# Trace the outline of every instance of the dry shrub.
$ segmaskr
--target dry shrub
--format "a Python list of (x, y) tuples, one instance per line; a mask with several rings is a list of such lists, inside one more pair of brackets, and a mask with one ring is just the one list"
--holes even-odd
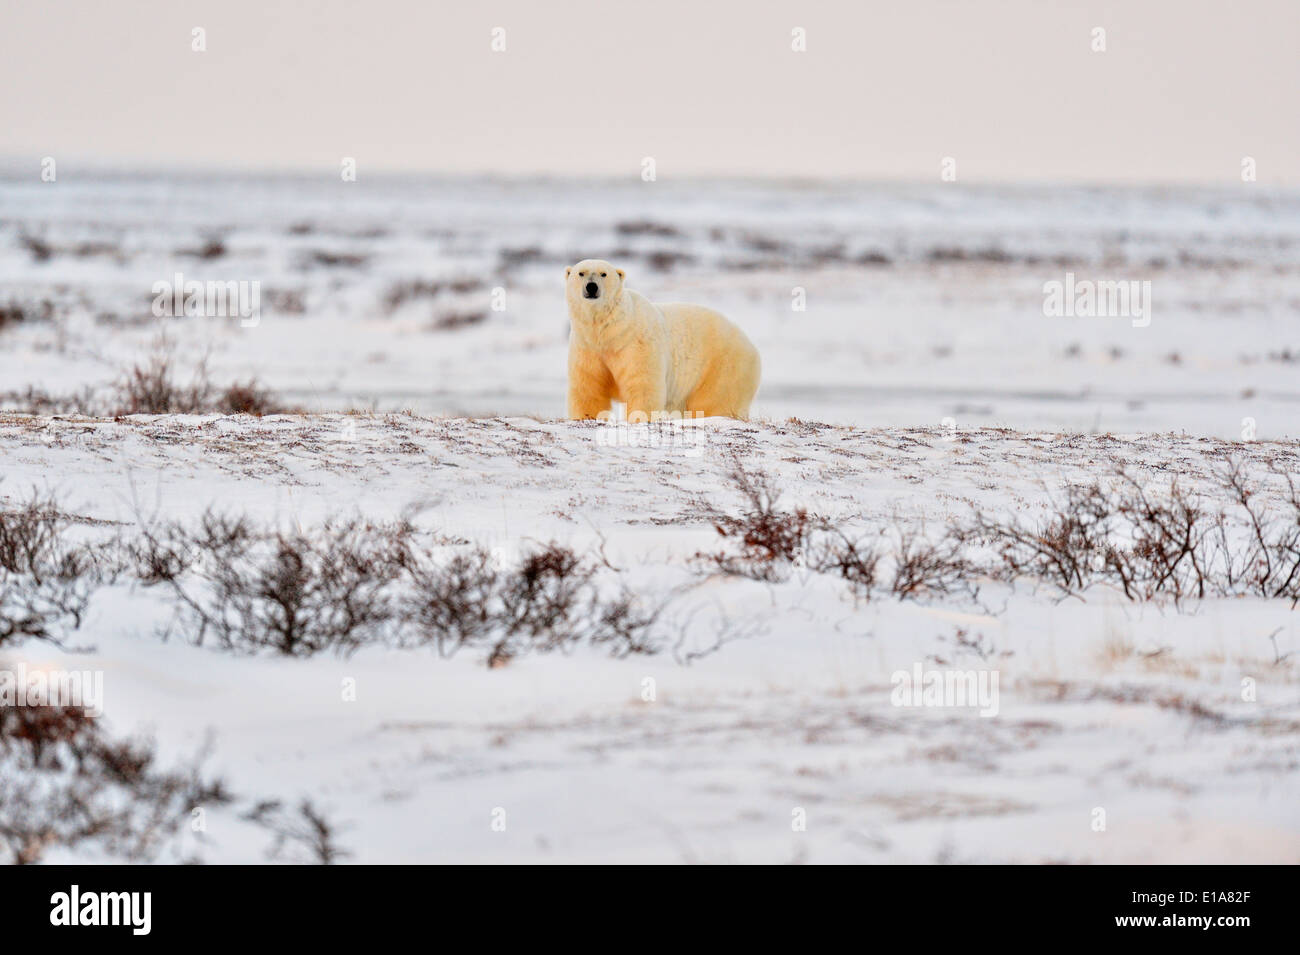
[(233, 384), (217, 393), (209, 409), (224, 414), (246, 414), (260, 417), (265, 415), (285, 413), (287, 410), (270, 391), (262, 387), (253, 379), (245, 383)]
[(202, 559), (216, 561), (233, 559), (246, 554), (257, 534), (251, 522), (244, 518), (235, 518), (209, 510), (200, 519), (196, 527), (192, 529), (175, 522), (158, 526), (146, 525), (139, 536), (124, 548), (136, 577), (147, 586), (161, 583), (174, 584)]
[(395, 311), (410, 301), (419, 298), (429, 298), (436, 297), (444, 288), (444, 284), (438, 281), (418, 279), (410, 279), (390, 285), (383, 296), (383, 303), (386, 311), (390, 313)]
[(73, 394), (52, 394), (30, 387), (21, 392), (0, 393), (0, 407), (31, 415), (68, 414), (78, 413), (90, 416), (111, 417), (139, 414), (247, 414), (258, 416), (293, 412), (269, 390), (253, 379), (221, 387), (212, 382), (204, 362), (196, 364), (188, 384), (182, 384), (171, 352), (164, 346), (157, 347), (147, 360), (124, 371), (112, 385), (108, 395), (89, 387)]
[(482, 280), (471, 277), (462, 277), (442, 280), (410, 279), (398, 282), (389, 286), (383, 297), (383, 303), (387, 312), (391, 313), (413, 300), (424, 298), (435, 298), (444, 293), (462, 295), (482, 290), (485, 286)]
[(357, 520), (327, 524), (317, 533), (257, 529), (247, 520), (208, 513), (194, 532), (176, 524), (148, 531), (133, 549), (137, 575), (146, 585), (165, 584), (179, 599), (182, 621), (196, 645), (211, 637), (221, 648), (245, 653), (269, 648), (288, 656), (309, 656), (327, 649), (344, 655), (383, 636), (385, 626), (394, 619), (390, 588), (409, 560), (409, 524), (372, 524)]
[(12, 298), (9, 302), (0, 305), (0, 332), (8, 326), (21, 324), (29, 322), (48, 322), (52, 319), (54, 312), (54, 303), (48, 299), (37, 302), (30, 302), (24, 303)]
[(431, 645), (446, 657), (466, 648), (484, 651), (490, 664), (497, 667), (524, 653), (566, 650), (584, 644), (603, 647), (616, 655), (657, 652), (653, 629), (659, 610), (641, 610), (641, 602), (626, 590), (608, 597), (597, 584), (595, 564), (566, 547), (551, 543), (525, 554), (515, 563), (504, 562), (482, 547), (469, 547), (441, 560), (414, 548), (410, 523), (373, 524), (358, 520), (327, 524), (316, 532), (261, 530), (248, 520), (209, 513), (192, 529), (176, 523), (149, 528), (126, 549), (134, 574), (145, 586), (166, 586), (178, 599), (180, 626), (196, 645), (211, 639), (220, 648), (246, 653), (266, 649), (297, 657), (330, 651), (346, 655), (366, 645), (410, 647)]
[(115, 404), (110, 414), (116, 416), (139, 414), (197, 414), (207, 410), (211, 397), (212, 387), (204, 368), (200, 366), (189, 385), (183, 386), (175, 382), (173, 362), (168, 354), (154, 354), (145, 365), (136, 365), (126, 371), (115, 386)]
[(94, 388), (86, 387), (77, 393), (61, 394), (54, 394), (32, 386), (27, 386), (23, 391), (0, 392), (0, 408), (8, 411), (36, 416), (60, 415), (80, 413), (93, 414), (97, 405)]
[(1205, 541), (1211, 529), (1211, 514), (1196, 497), (1189, 495), (1174, 479), (1166, 495), (1149, 495), (1143, 487), (1127, 475), (1121, 475), (1122, 485), (1115, 493), (1114, 505), (1118, 520), (1129, 530), (1130, 544), (1112, 546), (1107, 549), (1107, 568), (1130, 599), (1153, 599), (1160, 595), (1168, 595), (1176, 602), (1186, 597), (1206, 597), (1207, 574)]
[(718, 534), (734, 546), (735, 551), (696, 555), (696, 559), (704, 562), (724, 574), (768, 582), (784, 580), (796, 562), (804, 559), (815, 520), (801, 507), (789, 512), (779, 507), (780, 494), (769, 475), (759, 471), (747, 471), (739, 461), (733, 460), (728, 479), (744, 499), (740, 515), (731, 515), (710, 506), (709, 517)]
[(876, 587), (882, 553), (876, 546), (864, 543), (863, 539), (852, 539), (841, 529), (824, 523), (814, 537), (805, 565), (814, 572), (836, 576), (848, 584), (856, 596), (868, 598)]
[(484, 548), (476, 547), (464, 552), (455, 554), (442, 566), (424, 564), (412, 567), (411, 574), (415, 585), (414, 592), (407, 598), (404, 613), (414, 626), (417, 640), (433, 644), (441, 655), (450, 656), (462, 647), (480, 645), (488, 641), (495, 628), (496, 613), (493, 601), (500, 585), (496, 562), (491, 552)]
[(159, 345), (145, 364), (133, 366), (117, 382), (108, 414), (112, 416), (139, 414), (247, 414), (259, 416), (287, 412), (286, 408), (272, 394), (255, 380), (220, 388), (211, 381), (204, 361), (196, 365), (189, 385), (178, 383), (174, 359), (165, 345)]
[(166, 771), (158, 767), (154, 745), (146, 740), (114, 740), (103, 730), (101, 721), (75, 707), (0, 707), (0, 845), (15, 864), (36, 863), (52, 848), (77, 849), (94, 846), (108, 855), (132, 862), (153, 861), (177, 832), (196, 804), (217, 805), (230, 800), (221, 782), (202, 778), (198, 762)]
[(779, 506), (780, 494), (769, 474), (748, 470), (735, 460), (727, 476), (745, 502), (739, 515), (730, 515), (708, 507), (709, 518), (720, 536), (732, 544), (732, 550), (708, 554), (696, 553), (695, 559), (716, 572), (772, 583), (787, 580), (793, 570), (801, 566), (814, 573), (833, 575), (847, 582), (856, 596), (868, 600), (883, 582), (881, 559), (892, 557), (893, 574), (888, 591), (902, 600), (976, 590), (968, 581), (970, 569), (962, 556), (960, 544), (946, 536), (934, 542), (896, 520), (891, 535), (883, 529), (873, 534), (856, 538), (829, 520), (809, 514), (803, 507), (787, 511)]
[(337, 845), (338, 826), (330, 821), (309, 799), (302, 799), (295, 812), (287, 809), (280, 800), (265, 800), (255, 805), (243, 818), (267, 829), (275, 836), (267, 852), (268, 859), (295, 864), (331, 865), (353, 854)]
[(423, 561), (410, 566), (413, 588), (404, 601), (403, 616), (408, 626), (407, 643), (431, 644), (445, 657), (467, 648), (484, 651), (487, 665), (496, 668), (525, 653), (563, 651), (582, 645), (605, 647), (615, 656), (659, 651), (653, 630), (660, 608), (644, 610), (635, 596), (625, 590), (613, 598), (604, 596), (595, 581), (596, 567), (570, 549), (551, 542), (522, 556), (516, 564), (508, 565), (483, 548), (477, 546), (442, 563)]
[(696, 261), (694, 256), (684, 253), (661, 250), (655, 250), (645, 254), (644, 258), (647, 265), (655, 271), (666, 272), (674, 270), (678, 265), (693, 265)]
[(1211, 596), (1256, 596), (1300, 602), (1300, 493), (1289, 475), (1278, 472), (1286, 487), (1284, 511), (1279, 514), (1261, 503), (1257, 486), (1245, 474), (1240, 464), (1230, 460), (1217, 477), (1223, 496), (1218, 503), (1188, 492), (1175, 478), (1159, 493), (1148, 490), (1133, 476), (1121, 470), (1111, 482), (1066, 487), (1064, 501), (1054, 502), (1046, 516), (1036, 521), (977, 514), (972, 524), (960, 532), (962, 539), (991, 548), (997, 560), (985, 570), (994, 577), (1009, 581), (1021, 578), (1042, 579), (1073, 596), (1098, 583), (1119, 587), (1131, 600), (1171, 599), (1174, 603)]
[(223, 257), (228, 251), (224, 241), (219, 237), (213, 236), (205, 239), (199, 247), (192, 249), (181, 250), (179, 254), (194, 257), (205, 260), (213, 260)]
[(301, 259), (300, 266), (304, 268), (315, 266), (320, 266), (328, 268), (359, 268), (365, 266), (369, 260), (369, 256), (359, 253), (334, 251), (317, 249), (307, 252)]
[(39, 262), (48, 261), (54, 254), (54, 247), (43, 239), (37, 236), (23, 235), (19, 241), (32, 255), (34, 261)]
[(1229, 460), (1220, 475), (1221, 482), (1229, 495), (1235, 519), (1224, 516), (1217, 519), (1211, 537), (1221, 568), (1222, 581), (1218, 587), (1219, 593), (1250, 592), (1263, 597), (1289, 600), (1294, 608), (1300, 601), (1300, 491), (1290, 473), (1277, 472), (1286, 484), (1285, 511), (1278, 515), (1259, 502), (1259, 487), (1246, 476), (1239, 462)]
[(978, 594), (975, 570), (965, 557), (960, 541), (948, 533), (935, 540), (928, 538), (922, 529), (913, 528), (898, 522), (895, 527), (893, 556), (894, 572), (890, 590), (899, 600), (964, 593), (973, 598)]
[[(517, 248), (504, 248), (499, 250), (499, 269), (503, 272), (511, 271), (523, 266), (548, 260), (541, 247), (534, 246)], [(574, 257), (570, 256), (568, 261), (576, 261), (583, 256)]]
[(437, 314), (430, 325), (430, 330), (437, 331), (451, 331), (480, 324), (487, 320), (488, 315), (484, 311), (450, 311)]
[(621, 236), (650, 236), (670, 238), (679, 238), (682, 233), (673, 226), (647, 220), (636, 220), (634, 221), (622, 221), (616, 224), (615, 231)]
[(1009, 580), (1023, 576), (1048, 581), (1069, 594), (1084, 589), (1097, 579), (1110, 561), (1115, 521), (1114, 508), (1100, 484), (1086, 486), (1072, 485), (1065, 488), (1065, 500), (1044, 519), (1034, 523), (1006, 520), (977, 513), (972, 524), (961, 532), (966, 541), (990, 546), (997, 562), (985, 569), (995, 578)]
[(100, 580), (100, 569), (87, 547), (67, 541), (65, 535), (71, 521), (61, 513), (53, 500), (34, 495), (26, 504), (0, 508), (0, 646), (29, 638), (60, 644), (67, 633), (80, 627), (91, 594)]
[(1264, 506), (1259, 490), (1236, 462), (1229, 461), (1217, 481), (1223, 496), (1217, 502), (1189, 492), (1174, 478), (1165, 490), (1154, 492), (1123, 470), (1112, 481), (1066, 486), (1063, 499), (1051, 502), (1046, 513), (1035, 520), (977, 512), (969, 522), (953, 524), (934, 536), (901, 521), (855, 539), (836, 524), (800, 509), (784, 510), (771, 477), (734, 465), (728, 477), (745, 500), (739, 515), (708, 509), (709, 518), (731, 549), (695, 557), (712, 571), (767, 582), (785, 581), (796, 566), (845, 579), (858, 597), (868, 598), (882, 588), (902, 600), (951, 595), (977, 596), (981, 577), (1010, 582), (1023, 578), (1047, 583), (1072, 596), (1100, 583), (1115, 586), (1131, 600), (1197, 600), (1212, 596), (1257, 596), (1300, 604), (1300, 489), (1289, 474), (1277, 472), (1285, 487), (1281, 512)]
[(282, 315), (300, 315), (305, 313), (307, 309), (307, 302), (305, 292), (297, 289), (272, 289), (263, 289), (263, 297), (268, 311)]

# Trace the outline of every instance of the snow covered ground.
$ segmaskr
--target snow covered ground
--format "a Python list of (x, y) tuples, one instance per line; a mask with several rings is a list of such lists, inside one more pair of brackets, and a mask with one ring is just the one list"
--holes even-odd
[[(53, 490), (73, 513), (126, 527), (161, 515), (190, 518), (210, 507), (306, 528), (339, 513), (388, 518), (410, 512), (428, 539), (476, 541), (507, 550), (550, 539), (604, 555), (611, 573), (643, 592), (669, 595), (670, 646), (660, 656), (611, 659), (595, 651), (524, 657), (492, 670), (471, 652), (444, 660), (428, 650), (364, 650), (350, 659), (237, 656), (156, 636), (171, 613), (157, 594), (123, 582), (98, 593), (77, 642), (94, 644), (94, 653), (66, 655), (32, 642), (8, 658), (105, 672), (105, 720), (117, 730), (151, 728), (166, 754), (192, 753), (214, 731), (213, 768), (241, 795), (291, 799), (310, 794), (344, 830), (339, 841), (355, 861), (954, 862), (1300, 862), (1300, 626), (1286, 602), (1238, 599), (1173, 606), (1131, 603), (1104, 589), (1065, 602), (1048, 588), (989, 586), (977, 600), (855, 601), (840, 581), (804, 572), (776, 584), (701, 574), (690, 558), (720, 544), (700, 504), (738, 505), (724, 477), (732, 454), (765, 468), (794, 504), (858, 527), (894, 518), (940, 524), (977, 506), (1030, 512), (1065, 482), (1104, 474), (1121, 463), (1156, 486), (1172, 475), (1201, 491), (1226, 453), (1262, 472), (1269, 462), (1295, 473), (1296, 445), (1183, 437), (1080, 436), (709, 421), (682, 447), (646, 447), (610, 442), (608, 426), (531, 420), (322, 415), (249, 418), (163, 416), (119, 421), (0, 417), (6, 495), (32, 485)], [(916, 667), (998, 672), (997, 715), (962, 707), (898, 707), (892, 702), (893, 674)], [(230, 809), (213, 809), (200, 853), (210, 861), (257, 861), (269, 840)], [(355, 679), (356, 701), (343, 702), (340, 685)], [(1255, 681), (1254, 700), (1242, 699), (1244, 678)]]
[[(607, 258), (627, 268), (629, 285), (654, 299), (695, 301), (723, 310), (750, 334), (765, 358), (756, 414), (878, 426), (1004, 426), (1029, 430), (1171, 431), (1239, 438), (1250, 418), (1257, 437), (1295, 437), (1300, 391), (1300, 195), (1247, 184), (1225, 189), (1118, 189), (717, 182), (571, 182), (364, 178), (354, 183), (289, 177), (89, 177), (67, 169), (56, 184), (0, 179), (0, 301), (51, 308), (51, 318), (11, 327), (0, 341), (0, 394), (29, 385), (60, 393), (111, 382), (165, 331), (185, 362), (207, 355), (215, 378), (257, 376), (296, 405), (314, 410), (378, 409), (440, 414), (562, 415), (567, 322), (562, 295), (563, 266), (588, 256)], [(154, 285), (180, 273), (185, 281), (260, 282), (261, 322), (247, 328), (236, 318), (158, 320), (151, 313)], [(1045, 317), (1043, 287), (1069, 273), (1081, 280), (1150, 281), (1152, 305), (1149, 326), (1121, 317)], [(793, 311), (794, 289), (803, 289), (806, 311)], [(424, 293), (393, 294), (420, 282)]]
[[(1067, 601), (1047, 586), (985, 584), (977, 599), (857, 600), (841, 581), (799, 569), (777, 584), (704, 573), (694, 556), (721, 546), (706, 507), (739, 505), (725, 477), (734, 455), (772, 475), (785, 501), (860, 529), (893, 521), (939, 529), (973, 509), (1031, 516), (1068, 482), (1086, 482), (1124, 466), (1154, 489), (1178, 480), (1209, 496), (1212, 472), (1231, 454), (1253, 471), (1300, 474), (1300, 195), (1254, 188), (1200, 190), (367, 179), (354, 183), (233, 177), (85, 178), (63, 165), (58, 183), (0, 182), (0, 409), (21, 409), (26, 388), (62, 395), (107, 387), (166, 335), (182, 368), (203, 358), (217, 383), (254, 376), (307, 415), (92, 418), (0, 412), (0, 502), (49, 491), (90, 539), (217, 510), (308, 531), (337, 516), (412, 517), (426, 545), (451, 552), (473, 541), (508, 557), (552, 539), (599, 558), (602, 577), (666, 601), (664, 652), (615, 660), (595, 650), (524, 656), (493, 670), (477, 654), (367, 648), (351, 657), (237, 656), (158, 637), (174, 613), (164, 594), (124, 578), (97, 591), (71, 654), (33, 640), (3, 651), (3, 662), (105, 671), (104, 723), (117, 733), (153, 732), (165, 757), (190, 755), (213, 733), (209, 767), (246, 799), (311, 797), (337, 824), (350, 861), (953, 862), (1300, 862), (1300, 616), (1285, 601), (1248, 598), (1137, 604), (1101, 587)], [(563, 265), (596, 254), (624, 265), (639, 292), (719, 307), (747, 330), (765, 357), (755, 422), (705, 421), (663, 443), (603, 425), (564, 423)], [(1043, 285), (1066, 276), (1152, 282), (1152, 319), (1045, 317)], [(153, 317), (153, 286), (181, 272), (187, 280), (260, 282), (261, 319)], [(893, 675), (916, 667), (998, 673), (997, 709), (894, 706)], [(216, 862), (260, 862), (269, 835), (240, 817), (243, 806), (211, 809), (201, 844), (186, 830), (176, 851)], [(95, 859), (55, 849), (48, 861)]]

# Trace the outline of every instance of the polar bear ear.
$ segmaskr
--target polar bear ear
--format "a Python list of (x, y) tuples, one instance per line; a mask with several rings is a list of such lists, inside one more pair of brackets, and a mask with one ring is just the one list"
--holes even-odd
[(570, 276), (572, 267), (566, 267), (565, 272), (565, 274), (566, 278)]
[(621, 280), (625, 279), (625, 274), (624, 270), (620, 269), (615, 269), (618, 276)]

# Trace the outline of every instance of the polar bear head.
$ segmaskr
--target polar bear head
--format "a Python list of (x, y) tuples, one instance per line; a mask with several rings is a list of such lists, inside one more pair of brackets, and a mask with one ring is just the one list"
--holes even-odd
[(625, 273), (604, 260), (585, 259), (566, 269), (566, 296), (570, 305), (570, 309), (588, 313), (606, 310), (614, 306), (622, 295)]

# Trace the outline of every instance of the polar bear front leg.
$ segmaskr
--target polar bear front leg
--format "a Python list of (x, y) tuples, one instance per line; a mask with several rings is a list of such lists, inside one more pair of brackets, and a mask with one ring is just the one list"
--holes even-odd
[(610, 410), (615, 390), (613, 377), (599, 357), (586, 353), (578, 352), (570, 355), (567, 406), (569, 419), (592, 419)]
[(653, 355), (647, 353), (629, 355), (616, 374), (619, 394), (626, 406), (626, 415), (629, 423), (646, 423), (654, 420), (667, 411), (666, 373), (654, 359)]

